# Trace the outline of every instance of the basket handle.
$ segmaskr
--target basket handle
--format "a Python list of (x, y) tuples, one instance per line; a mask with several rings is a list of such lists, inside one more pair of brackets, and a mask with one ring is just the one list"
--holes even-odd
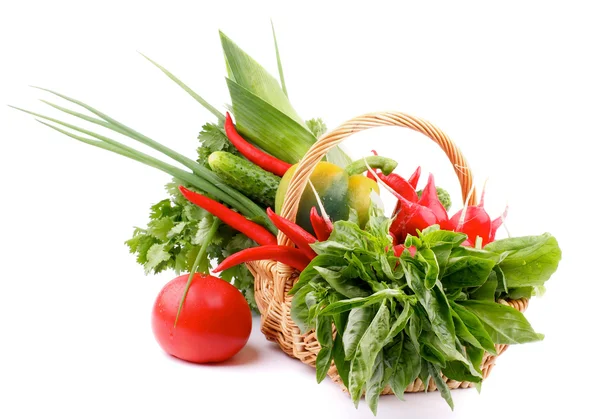
[[(473, 184), (472, 173), (462, 153), (446, 134), (428, 121), (399, 112), (381, 112), (365, 114), (349, 120), (318, 139), (299, 162), (297, 168), (290, 181), (283, 203), (281, 215), (294, 223), (300, 199), (310, 176), (316, 166), (330, 150), (341, 143), (352, 134), (371, 128), (389, 126), (395, 126), (408, 128), (426, 135), (441, 147), (453, 165), (462, 189), (463, 202), (469, 197), (468, 205), (474, 205), (476, 201), (475, 190), (468, 196)], [(278, 237), (278, 244), (288, 246), (294, 245), (283, 233), (279, 232)], [(282, 264), (278, 264), (281, 269)]]

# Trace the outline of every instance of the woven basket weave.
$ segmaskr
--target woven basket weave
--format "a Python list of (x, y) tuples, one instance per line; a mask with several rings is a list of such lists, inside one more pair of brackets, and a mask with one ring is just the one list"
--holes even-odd
[[(473, 183), (472, 174), (461, 152), (451, 140), (439, 129), (427, 121), (398, 112), (384, 112), (363, 115), (349, 120), (319, 139), (308, 151), (300, 162), (290, 182), (280, 215), (294, 222), (297, 213), (299, 200), (315, 167), (332, 148), (338, 145), (352, 134), (371, 128), (387, 126), (406, 127), (421, 133), (430, 138), (440, 146), (453, 165), (462, 189), (463, 200), (467, 199)], [(268, 340), (276, 342), (286, 354), (314, 367), (320, 347), (314, 331), (302, 334), (291, 318), (290, 312), (292, 297), (288, 293), (298, 278), (299, 272), (284, 264), (272, 261), (259, 261), (246, 264), (255, 278), (255, 297), (261, 316), (261, 330)], [(494, 365), (497, 357), (506, 349), (508, 345), (496, 345), (497, 355), (485, 354), (482, 365), (483, 378), (487, 377)], [(527, 308), (528, 299), (498, 301), (523, 311)], [(473, 382), (460, 382), (443, 377), (450, 389), (473, 387)], [(424, 391), (424, 384), (418, 378), (405, 391), (410, 392)], [(329, 377), (343, 387), (341, 380), (333, 363), (328, 372)], [(292, 242), (280, 232), (278, 236), (278, 245), (293, 246)], [(471, 193), (469, 199), (468, 205), (476, 205), (476, 193)], [(432, 378), (429, 384), (429, 389), (437, 389)], [(392, 394), (389, 386), (381, 394)]]

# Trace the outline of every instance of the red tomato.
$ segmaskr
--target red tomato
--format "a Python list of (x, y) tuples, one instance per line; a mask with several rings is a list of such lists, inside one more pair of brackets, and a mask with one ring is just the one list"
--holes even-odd
[(183, 360), (196, 363), (220, 362), (229, 359), (241, 350), (248, 341), (252, 326), (252, 317), (250, 309), (245, 299), (238, 289), (222, 279), (208, 275), (197, 273), (192, 281), (176, 326), (174, 324), (180, 301), (186, 286), (188, 275), (179, 276), (165, 285), (156, 299), (152, 313), (152, 327), (154, 335), (160, 346), (168, 353)]

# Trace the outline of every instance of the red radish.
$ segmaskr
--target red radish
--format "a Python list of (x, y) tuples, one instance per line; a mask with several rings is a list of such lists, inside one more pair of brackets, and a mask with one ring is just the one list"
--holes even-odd
[(224, 361), (234, 356), (247, 344), (252, 328), (252, 317), (250, 309), (244, 297), (237, 288), (222, 279), (205, 274), (195, 273), (176, 325), (174, 325), (180, 302), (186, 286), (188, 275), (179, 276), (165, 285), (157, 297), (152, 310), (152, 330), (157, 341), (163, 350), (172, 356), (194, 363), (211, 363)]
[(420, 178), (421, 172), (421, 168), (419, 165), (413, 174), (412, 174), (408, 180), (408, 181), (414, 189), (416, 189)]
[(399, 194), (395, 196), (399, 199), (400, 205), (400, 210), (396, 215), (392, 224), (390, 230), (400, 241), (404, 240), (408, 234), (415, 235), (417, 230), (422, 230), (431, 225), (437, 224), (438, 222), (436, 215), (431, 209), (416, 203), (410, 201)]
[(403, 178), (399, 175), (394, 173), (386, 176), (381, 173), (376, 173), (383, 183), (384, 183), (392, 189), (398, 194), (403, 196), (406, 199), (412, 202), (418, 202), (418, 196), (415, 190), (410, 183)]
[(489, 216), (483, 208), (478, 206), (468, 206), (466, 210), (462, 210), (457, 213), (450, 219), (450, 223), (454, 231), (467, 234), (469, 240), (472, 244), (476, 243), (476, 239), (479, 235), (482, 239), (483, 246), (489, 242), (491, 227), (491, 221)]
[(418, 202), (419, 204), (429, 208), (433, 211), (437, 218), (438, 223), (441, 229), (447, 229), (448, 225), (448, 215), (446, 210), (440, 201), (437, 194), (437, 190), (435, 186), (433, 174), (430, 174), (428, 180), (427, 184), (423, 190), (420, 200)]
[[(415, 171), (410, 177), (407, 182), (412, 188), (412, 189), (416, 191), (416, 190), (421, 173), (421, 168), (422, 167), (418, 166)], [(400, 202), (398, 202), (394, 210), (393, 214), (395, 214), (399, 211), (400, 207)], [(407, 199), (410, 199), (406, 195)], [(416, 202), (416, 199), (413, 201)]]
[(407, 249), (403, 244), (401, 244), (394, 246), (394, 248), (393, 248), (395, 256), (399, 257), (404, 251), (404, 250), (408, 250), (412, 258), (413, 257), (414, 258), (416, 254), (417, 250), (415, 246), (411, 246)]

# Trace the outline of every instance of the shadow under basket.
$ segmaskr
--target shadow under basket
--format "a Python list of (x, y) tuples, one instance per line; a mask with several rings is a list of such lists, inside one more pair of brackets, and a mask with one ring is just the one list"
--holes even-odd
[[(459, 149), (442, 131), (427, 121), (398, 112), (383, 112), (367, 114), (351, 119), (320, 138), (309, 150), (300, 162), (289, 184), (280, 215), (295, 222), (299, 200), (311, 174), (316, 166), (331, 149), (353, 134), (371, 128), (390, 126), (409, 128), (423, 134), (438, 144), (445, 153), (452, 164), (461, 186), (463, 201), (470, 205), (476, 205), (476, 195), (474, 190), (470, 193), (473, 183), (472, 173)], [(320, 347), (314, 329), (303, 334), (291, 318), (291, 304), (293, 296), (288, 294), (300, 275), (298, 271), (282, 263), (268, 260), (246, 263), (255, 280), (254, 286), (256, 303), (261, 314), (261, 331), (269, 341), (276, 342), (286, 354), (314, 367)], [(495, 345), (497, 355), (485, 353), (481, 367), (483, 378), (487, 378), (495, 364), (496, 358), (506, 350), (508, 345)], [(498, 302), (512, 307), (522, 312), (528, 307), (528, 299), (523, 298), (516, 300), (499, 300)], [(474, 383), (457, 381), (442, 377), (450, 389), (474, 387)], [(329, 377), (346, 391), (333, 362), (328, 372)], [(418, 378), (404, 391), (409, 392), (422, 392), (425, 388), (423, 382)], [(292, 242), (280, 232), (278, 236), (278, 245), (293, 246)], [(431, 378), (427, 390), (437, 390), (435, 382)], [(383, 390), (382, 394), (393, 394), (389, 386)]]

